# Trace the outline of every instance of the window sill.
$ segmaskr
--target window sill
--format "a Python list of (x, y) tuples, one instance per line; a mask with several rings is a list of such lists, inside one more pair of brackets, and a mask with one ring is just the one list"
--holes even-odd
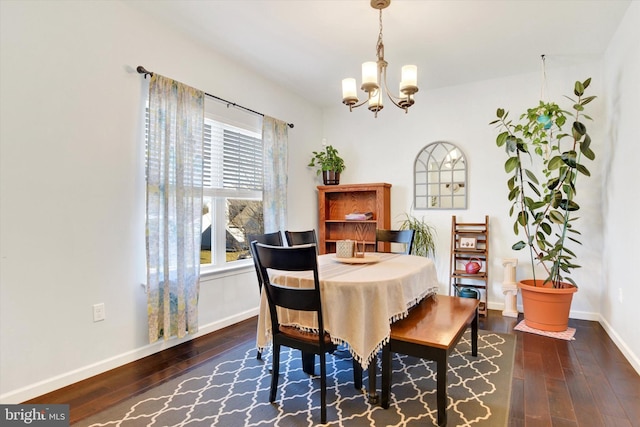
[(253, 271), (253, 261), (250, 259), (247, 260), (234, 262), (234, 264), (232, 265), (221, 267), (215, 267), (201, 268), (200, 275), (201, 280), (208, 280), (215, 279), (242, 274), (248, 272)]

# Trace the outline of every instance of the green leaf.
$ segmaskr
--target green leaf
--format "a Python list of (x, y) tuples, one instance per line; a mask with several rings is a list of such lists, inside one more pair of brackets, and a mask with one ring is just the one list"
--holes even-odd
[(562, 153), (561, 157), (564, 163), (568, 165), (569, 167), (574, 168), (576, 167), (576, 162), (577, 154), (575, 151), (571, 150), (564, 153)]
[(551, 190), (555, 189), (558, 185), (560, 181), (560, 178), (556, 177), (551, 179), (547, 182), (547, 183), (546, 187), (550, 190)]
[(528, 183), (531, 189), (536, 195), (540, 197), (541, 195), (540, 191), (538, 189), (535, 185), (530, 182)]
[(585, 89), (589, 86), (591, 82), (591, 78), (587, 78), (582, 84), (584, 90)]
[(582, 96), (582, 95), (584, 92), (585, 87), (584, 84), (578, 81), (575, 82), (574, 90), (574, 94), (577, 96)]
[(568, 239), (578, 244), (581, 244), (581, 242), (575, 239), (570, 236), (567, 236)]
[(528, 213), (525, 211), (521, 211), (518, 213), (517, 222), (524, 227), (527, 224), (528, 220)]
[(580, 164), (579, 163), (576, 167), (577, 170), (586, 176), (591, 176), (589, 171), (584, 165)]
[(501, 119), (503, 118), (505, 114), (505, 110), (501, 108), (498, 108), (497, 111), (497, 117)]
[(540, 208), (546, 205), (547, 204), (543, 201), (539, 201), (537, 202), (531, 203), (530, 208), (531, 210), (535, 210)]
[(549, 212), (549, 217), (551, 221), (557, 224), (563, 224), (564, 222), (564, 217), (560, 212), (556, 210), (553, 210)]
[(527, 169), (524, 169), (525, 173), (529, 179), (530, 180), (536, 184), (539, 184), (537, 177), (531, 171)]
[(586, 97), (581, 100), (581, 105), (583, 105), (583, 106), (589, 103), (598, 97), (594, 96), (589, 96), (591, 97)]
[(510, 157), (505, 163), (505, 171), (508, 173), (512, 172), (519, 164), (519, 160), (518, 157)]
[(560, 207), (565, 210), (572, 211), (576, 211), (580, 209), (579, 205), (573, 201), (571, 200), (563, 199), (560, 204)]
[(516, 243), (512, 246), (513, 251), (514, 250), (520, 250), (526, 247), (526, 245), (524, 241), (520, 241)]
[[(587, 127), (583, 124), (579, 122), (573, 122), (573, 134), (575, 135), (577, 134), (581, 136), (587, 133)], [(580, 139), (580, 137), (579, 137), (575, 139)]]
[(496, 143), (498, 147), (502, 147), (505, 143), (509, 134), (507, 131), (506, 131), (499, 134), (496, 140)]
[(548, 235), (551, 235), (552, 230), (550, 225), (548, 223), (544, 222), (543, 221), (540, 226), (543, 231)]
[(548, 164), (548, 168), (549, 170), (553, 170), (557, 169), (562, 165), (563, 161), (561, 157), (559, 156), (555, 156), (549, 160)]
[(531, 207), (534, 205), (534, 201), (533, 199), (529, 197), (525, 197), (524, 199), (524, 203), (527, 208), (531, 211), (535, 210)]
[(512, 201), (516, 199), (520, 193), (520, 189), (519, 187), (515, 187), (509, 192), (508, 199), (510, 201)]

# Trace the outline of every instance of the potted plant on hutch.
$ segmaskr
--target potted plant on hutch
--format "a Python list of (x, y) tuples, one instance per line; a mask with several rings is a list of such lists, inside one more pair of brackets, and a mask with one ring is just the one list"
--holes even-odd
[[(591, 175), (583, 161), (594, 160), (595, 154), (590, 147), (591, 140), (582, 119), (593, 120), (584, 113), (584, 107), (596, 97), (583, 95), (589, 85), (591, 80), (577, 81), (574, 86), (575, 99), (568, 97), (572, 104), (572, 111), (562, 110), (555, 102), (542, 102), (522, 114), (518, 123), (513, 123), (502, 108), (497, 109), (497, 119), (490, 124), (497, 124), (500, 132), (496, 139), (497, 147), (505, 147), (508, 157), (504, 166), (507, 173), (508, 199), (511, 203), (510, 215), (516, 219), (513, 225), (514, 234), (525, 237), (512, 246), (513, 250), (529, 249), (533, 275), (533, 279), (521, 281), (518, 285), (522, 294), (525, 323), (532, 328), (549, 331), (563, 331), (567, 329), (572, 296), (577, 290), (577, 284), (570, 276), (573, 269), (581, 267), (575, 263), (576, 255), (567, 244), (581, 244), (577, 239), (580, 234), (574, 225), (579, 206), (575, 199), (578, 182)], [(542, 266), (544, 274), (536, 276), (536, 264)], [(563, 132), (565, 126), (571, 129)]]
[(338, 185), (340, 180), (340, 174), (346, 167), (343, 159), (339, 155), (337, 150), (331, 145), (327, 145), (323, 151), (312, 151), (313, 156), (308, 166), (317, 168), (317, 174), (322, 173), (324, 185)]

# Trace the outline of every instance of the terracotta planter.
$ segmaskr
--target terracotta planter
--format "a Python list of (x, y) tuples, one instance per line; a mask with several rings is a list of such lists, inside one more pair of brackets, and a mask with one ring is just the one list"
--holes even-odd
[(340, 174), (339, 172), (329, 171), (324, 171), (322, 172), (324, 185), (338, 185), (340, 180)]
[[(543, 280), (535, 280), (530, 279), (521, 281), (517, 284), (521, 291), (522, 297), (525, 322), (529, 327), (550, 332), (559, 332), (567, 330), (569, 315), (573, 294), (578, 291), (576, 287), (568, 283), (563, 283), (563, 288), (553, 288), (551, 282), (542, 286)], [(536, 282), (539, 286), (534, 286)]]

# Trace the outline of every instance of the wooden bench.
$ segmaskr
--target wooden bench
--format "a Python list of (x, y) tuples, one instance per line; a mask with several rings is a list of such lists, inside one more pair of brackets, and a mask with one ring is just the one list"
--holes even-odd
[(392, 324), (389, 344), (384, 346), (382, 353), (382, 389), (381, 404), (386, 410), (389, 406), (392, 368), (391, 367), (391, 353), (394, 352), (435, 361), (437, 365), (436, 379), (437, 383), (437, 420), (439, 426), (445, 426), (447, 421), (446, 409), (447, 399), (447, 380), (448, 358), (469, 325), (471, 325), (472, 355), (477, 357), (478, 313), (479, 300), (474, 299), (439, 295), (435, 297), (427, 298), (415, 307), (411, 309), (408, 316)]

